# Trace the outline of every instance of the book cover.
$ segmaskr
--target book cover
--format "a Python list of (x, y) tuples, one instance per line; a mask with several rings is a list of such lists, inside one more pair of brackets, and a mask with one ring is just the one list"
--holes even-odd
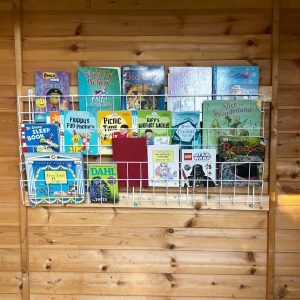
[(216, 180), (216, 149), (181, 149), (181, 186), (186, 187), (214, 187)]
[(126, 138), (133, 135), (132, 129), (133, 125), (132, 124), (132, 111), (98, 111), (98, 125), (100, 140), (99, 144), (100, 148), (100, 153), (106, 155), (112, 155), (112, 139), (117, 138)]
[(213, 69), (213, 93), (216, 95), (224, 95), (224, 97), (215, 97), (216, 100), (235, 99), (258, 99), (259, 77), (259, 66), (215, 66)]
[(179, 145), (151, 145), (147, 147), (148, 155), (148, 166), (149, 186), (160, 187), (179, 187)]
[(218, 149), (218, 140), (219, 136), (233, 135), (236, 136), (260, 136), (261, 114), (261, 102), (252, 100), (221, 100), (217, 101), (213, 100), (211, 101), (203, 101), (203, 120), (202, 143), (205, 147)]
[(117, 169), (116, 165), (110, 164), (97, 164), (93, 165), (89, 165), (88, 168), (90, 200), (91, 203), (116, 203), (119, 201), (118, 186), (118, 182)]
[(165, 70), (164, 66), (137, 66), (133, 65), (131, 66), (122, 66), (122, 95), (124, 95), (122, 98), (122, 109), (127, 110), (135, 109), (140, 110), (146, 110), (150, 109), (155, 110), (164, 110), (165, 90)]
[[(168, 82), (168, 93), (167, 106), (168, 110), (173, 112), (182, 111), (202, 111), (202, 101), (211, 99), (212, 91), (212, 67), (169, 67)], [(208, 97), (199, 97), (199, 95), (205, 95)]]
[(263, 170), (266, 146), (264, 140), (258, 137), (240, 136), (221, 136), (219, 142), (219, 155), (221, 164), (220, 165), (220, 176), (221, 184), (228, 186), (244, 186), (261, 185), (263, 178)]
[(172, 140), (173, 144), (179, 144), (183, 148), (200, 148), (201, 144), (200, 120), (200, 112), (194, 111), (188, 112), (173, 112), (172, 117)]
[(147, 154), (146, 137), (138, 137), (136, 138), (130, 138), (126, 139), (120, 138), (121, 139), (115, 138), (112, 141), (113, 161), (117, 163), (118, 183), (119, 187), (148, 187), (148, 163)]
[(160, 144), (160, 143), (165, 144), (171, 144), (172, 132), (172, 112), (168, 111), (150, 110), (141, 110), (137, 112), (138, 124), (138, 137), (144, 136), (146, 137), (147, 145)]
[(78, 91), (80, 96), (79, 99), (79, 110), (86, 111), (84, 110), (96, 112), (100, 110), (120, 110), (121, 106), (121, 101), (120, 96), (121, 92), (120, 79), (120, 68), (94, 67), (78, 67)]
[(57, 124), (37, 124), (34, 123), (30, 124), (21, 124), (22, 129), (21, 130), (23, 134), (22, 142), (22, 146), (23, 152), (59, 152), (59, 132)]
[(37, 71), (35, 74), (35, 93), (36, 97), (35, 102), (35, 122), (46, 122), (46, 118), (45, 111), (55, 111), (69, 109), (70, 103), (69, 99), (70, 89), (70, 81), (68, 72), (60, 71), (55, 72)]
[(93, 113), (88, 111), (80, 111), (66, 110), (61, 112), (61, 134), (63, 138), (62, 148), (62, 152), (81, 152), (86, 155), (98, 155), (98, 134), (97, 119)]
[(56, 204), (77, 203), (81, 203), (85, 201), (85, 195), (83, 165), (82, 154), (78, 153), (71, 154), (63, 153), (24, 153), (27, 179), (29, 202), (34, 206), (41, 204)]

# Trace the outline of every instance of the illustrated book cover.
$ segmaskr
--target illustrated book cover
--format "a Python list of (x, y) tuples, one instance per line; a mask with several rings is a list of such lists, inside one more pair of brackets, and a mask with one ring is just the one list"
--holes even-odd
[(135, 109), (140, 110), (146, 110), (150, 109), (155, 110), (164, 110), (165, 90), (165, 69), (163, 65), (159, 66), (143, 66), (135, 65), (129, 66), (122, 66), (122, 109), (127, 110)]
[(76, 153), (25, 153), (25, 163), (27, 179), (29, 201), (31, 205), (35, 206), (41, 204), (54, 204), (77, 203), (81, 203), (85, 201), (84, 169), (83, 164), (82, 154)]

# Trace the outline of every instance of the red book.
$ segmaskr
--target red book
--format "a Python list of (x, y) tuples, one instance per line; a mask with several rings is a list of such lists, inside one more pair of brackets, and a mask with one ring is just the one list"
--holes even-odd
[(113, 161), (117, 163), (118, 179), (118, 186), (121, 187), (148, 187), (148, 166), (147, 151), (146, 140), (145, 136), (140, 138), (112, 138), (113, 157)]

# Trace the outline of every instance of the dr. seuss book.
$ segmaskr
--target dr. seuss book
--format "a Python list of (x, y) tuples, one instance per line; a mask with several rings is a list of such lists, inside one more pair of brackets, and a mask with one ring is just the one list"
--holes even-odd
[(100, 140), (99, 144), (100, 148), (100, 153), (105, 154), (112, 155), (112, 138), (127, 138), (133, 134), (132, 129), (132, 115), (131, 111), (98, 111), (98, 127)]
[[(168, 95), (167, 106), (168, 110), (173, 111), (202, 111), (202, 101), (211, 99), (212, 89), (212, 67), (169, 67), (168, 82)], [(198, 97), (201, 95), (207, 95), (207, 97)]]
[(137, 66), (134, 65), (130, 66), (122, 66), (122, 109), (128, 109), (126, 110), (136, 109), (140, 110), (143, 109), (145, 110), (150, 109), (154, 110), (157, 109), (162, 110), (164, 109), (165, 79), (165, 70), (164, 66)]
[(181, 154), (181, 186), (186, 187), (214, 187), (216, 179), (216, 149), (182, 149)]
[(120, 68), (92, 67), (80, 67), (78, 70), (78, 89), (80, 97), (79, 98), (79, 110), (86, 110), (96, 112), (99, 110), (120, 110), (121, 106), (120, 97), (121, 90), (120, 85)]
[(98, 136), (97, 119), (95, 115), (91, 112), (87, 111), (80, 111), (66, 110), (61, 112), (61, 134), (63, 138), (62, 152), (81, 152), (86, 155), (98, 155)]
[(89, 165), (88, 168), (89, 190), (90, 194), (90, 203), (116, 203), (119, 201), (118, 186), (118, 182), (117, 169), (116, 165), (110, 164), (100, 164), (96, 165)]
[(85, 195), (82, 154), (76, 153), (71, 154), (65, 153), (25, 153), (25, 162), (28, 190), (28, 197), (31, 205), (35, 206), (40, 204), (71, 203), (81, 203), (85, 201)]
[(172, 144), (180, 144), (182, 148), (200, 148), (201, 144), (200, 121), (200, 112), (194, 111), (188, 112), (173, 112), (172, 117)]
[(179, 187), (179, 145), (151, 145), (147, 147), (148, 153), (148, 166), (149, 186), (160, 187)]
[(203, 101), (203, 120), (202, 143), (205, 147), (217, 149), (219, 136), (233, 135), (242, 136), (260, 136), (261, 112), (261, 102), (252, 100), (212, 100), (212, 101)]
[(213, 93), (216, 95), (225, 95), (223, 96), (215, 96), (215, 100), (236, 99), (258, 99), (259, 75), (259, 66), (215, 66), (213, 69)]
[(222, 184), (228, 186), (237, 185), (235, 186), (261, 185), (263, 177), (263, 164), (265, 156), (265, 143), (263, 139), (258, 137), (240, 136), (222, 136), (219, 140), (219, 155), (221, 163), (220, 166), (220, 179)]
[(70, 84), (69, 73), (61, 71), (53, 72), (37, 71), (35, 74), (35, 93), (36, 97), (35, 102), (35, 122), (46, 122), (46, 118), (45, 111), (53, 111), (69, 109), (69, 104)]
[(139, 110), (137, 111), (138, 125), (138, 136), (146, 136), (147, 145), (160, 144), (171, 144), (172, 130), (172, 112), (168, 111)]
[(57, 124), (21, 124), (22, 140), (22, 148), (23, 152), (59, 152), (59, 132)]

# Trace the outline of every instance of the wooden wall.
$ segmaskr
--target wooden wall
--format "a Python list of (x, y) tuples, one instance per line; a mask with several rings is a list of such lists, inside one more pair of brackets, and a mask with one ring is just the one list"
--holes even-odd
[[(97, 299), (120, 300), (134, 299), (145, 300), (232, 299), (266, 299), (268, 213), (261, 211), (220, 211), (189, 209), (94, 208), (90, 207), (72, 208), (48, 207), (28, 210), (28, 232), (27, 237), (29, 256), (23, 255), (23, 266), (29, 265), (29, 283), (31, 300), (93, 300)], [(261, 70), (260, 85), (271, 86), (272, 0), (257, 0), (239, 1), (233, 0), (187, 1), (76, 0), (50, 1), (22, 0), (22, 78), (24, 86), (34, 86), (34, 71), (39, 70), (70, 70), (72, 85), (77, 85), (77, 66), (120, 66), (124, 64), (158, 64), (188, 66), (224, 64), (229, 65), (247, 64), (259, 65)], [(299, 57), (299, 40), (297, 36), (297, 10), (282, 8), (279, 105), (278, 188), (280, 195), (276, 212), (276, 259), (275, 298), (300, 298), (297, 264), (300, 256), (299, 241), (299, 201), (299, 161), (298, 120), (300, 105), (298, 92), (300, 88)], [(18, 165), (14, 59), (13, 16), (13, 1), (3, 0), (0, 4), (0, 157), (1, 161), (0, 178), (0, 299), (20, 299), (22, 290), (27, 287), (27, 280), (21, 285), (18, 177)], [(285, 6), (297, 5), (297, 1), (287, 0)], [(28, 292), (23, 292), (25, 300)]]

